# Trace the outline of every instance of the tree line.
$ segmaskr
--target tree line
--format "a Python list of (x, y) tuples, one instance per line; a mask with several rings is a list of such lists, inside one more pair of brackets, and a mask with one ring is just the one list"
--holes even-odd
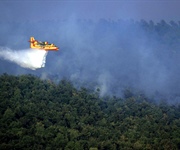
[(128, 90), (124, 90), (124, 98), (120, 98), (113, 96), (99, 97), (99, 89), (95, 92), (91, 92), (85, 88), (76, 89), (71, 82), (65, 79), (56, 84), (50, 80), (42, 80), (38, 77), (31, 75), (24, 75), (16, 76), (5, 74), (0, 75), (0, 149), (27, 149), (31, 150), (44, 149), (48, 150), (52, 149), (61, 150), (98, 150), (122, 149), (133, 150), (150, 150), (155, 149), (159, 150), (180, 149), (180, 106), (168, 105), (162, 102), (158, 104), (154, 103), (142, 94), (134, 94)]

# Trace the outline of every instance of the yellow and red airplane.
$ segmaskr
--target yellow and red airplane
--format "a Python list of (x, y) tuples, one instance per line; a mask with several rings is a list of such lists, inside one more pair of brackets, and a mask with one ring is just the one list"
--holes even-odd
[(53, 44), (49, 44), (48, 42), (43, 42), (35, 40), (34, 37), (30, 37), (30, 42), (29, 40), (30, 44), (30, 48), (37, 49), (39, 49), (47, 51), (57, 51), (60, 49), (58, 47)]

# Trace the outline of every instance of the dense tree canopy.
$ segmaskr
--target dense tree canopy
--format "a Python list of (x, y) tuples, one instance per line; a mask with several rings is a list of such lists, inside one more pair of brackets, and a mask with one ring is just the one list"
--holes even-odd
[(148, 150), (156, 149), (173, 150), (180, 149), (180, 106), (169, 106), (164, 103), (156, 104), (151, 102), (143, 95), (134, 95), (129, 91), (125, 91), (125, 98), (109, 97), (105, 97), (103, 98), (99, 96), (99, 91), (91, 93), (85, 87), (78, 90), (67, 80), (63, 80), (56, 84), (49, 80), (41, 80), (37, 77), (30, 75), (13, 76), (6, 74), (0, 75), (0, 149), (27, 149), (32, 150), (43, 149), (82, 150), (80, 149), (95, 150), (126, 149), (139, 150), (144, 149)]

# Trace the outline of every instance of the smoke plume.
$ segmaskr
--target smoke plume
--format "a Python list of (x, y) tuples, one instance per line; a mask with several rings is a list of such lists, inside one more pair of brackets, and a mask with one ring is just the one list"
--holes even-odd
[(34, 69), (44, 67), (46, 52), (27, 49), (26, 50), (14, 51), (12, 49), (21, 49), (28, 47), (28, 40), (30, 36), (34, 36), (36, 40), (46, 41), (53, 43), (61, 49), (56, 52), (49, 52), (46, 63), (46, 67), (32, 72), (29, 70), (20, 68), (16, 69), (12, 64), (12, 66), (1, 60), (0, 67), (0, 73), (22, 74), (31, 73), (40, 76), (44, 79), (52, 79), (57, 82), (65, 78), (73, 82), (76, 87), (87, 87), (95, 91), (99, 89), (101, 96), (112, 95), (122, 97), (124, 89), (129, 88), (136, 92), (142, 91), (145, 95), (159, 100), (164, 99), (168, 99), (169, 103), (177, 102), (180, 98), (180, 58), (180, 47), (179, 43), (180, 27), (177, 23), (172, 21), (171, 24), (164, 21), (157, 23), (150, 21), (148, 22), (144, 20), (140, 21), (127, 20), (119, 20), (115, 21), (102, 19), (97, 22), (94, 22), (90, 20), (78, 20), (73, 18), (65, 21), (48, 21), (17, 23), (0, 23), (0, 32), (1, 34), (0, 45), (6, 47), (10, 47), (10, 49), (1, 48), (0, 56), (7, 60), (14, 62), (23, 67)]
[(1, 47), (0, 50), (0, 57), (11, 62), (13, 62), (24, 68), (28, 68), (34, 70), (38, 69), (39, 68), (45, 67), (46, 59), (47, 52), (46, 51), (38, 50), (27, 49), (21, 50), (16, 51), (8, 48), (5, 48)]

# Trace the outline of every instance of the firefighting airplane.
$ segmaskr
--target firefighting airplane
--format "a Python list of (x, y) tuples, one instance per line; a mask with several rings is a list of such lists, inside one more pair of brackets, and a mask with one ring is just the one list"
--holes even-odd
[(35, 49), (39, 49), (47, 51), (57, 51), (60, 49), (58, 47), (53, 44), (49, 44), (48, 42), (43, 42), (35, 40), (34, 37), (30, 37), (30, 42), (29, 40), (30, 44), (30, 48)]

